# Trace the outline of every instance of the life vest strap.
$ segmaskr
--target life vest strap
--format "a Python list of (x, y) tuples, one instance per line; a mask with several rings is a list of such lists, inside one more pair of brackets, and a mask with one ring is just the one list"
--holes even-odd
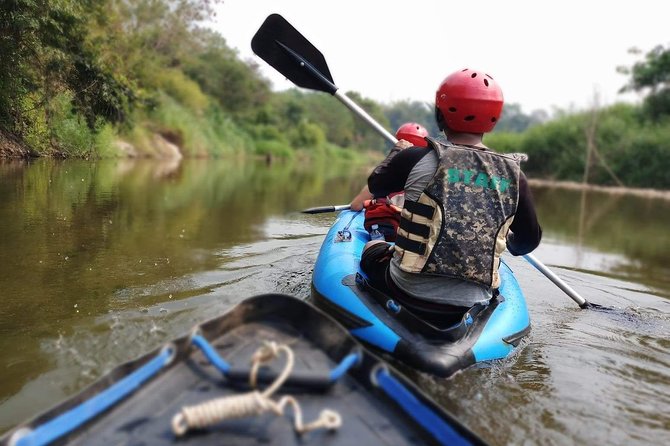
[(414, 201), (406, 200), (404, 204), (404, 208), (411, 213), (424, 217), (430, 220), (432, 220), (435, 212), (435, 208), (425, 204)]
[(396, 246), (405, 250), (415, 253), (419, 255), (424, 255), (427, 247), (426, 243), (415, 241), (403, 236), (398, 234), (396, 238)]
[(414, 222), (404, 218), (400, 218), (400, 228), (408, 232), (422, 237), (428, 240), (430, 233), (430, 227), (424, 224)]

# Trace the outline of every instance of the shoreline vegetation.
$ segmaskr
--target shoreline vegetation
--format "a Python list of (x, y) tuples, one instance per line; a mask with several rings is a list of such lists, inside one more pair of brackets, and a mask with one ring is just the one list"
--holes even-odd
[[(615, 195), (628, 195), (650, 199), (658, 199), (670, 201), (670, 190), (664, 190), (648, 188), (640, 188), (616, 186), (606, 186), (573, 181), (565, 181), (549, 179), (528, 178), (528, 183), (532, 186), (544, 188), (552, 188), (579, 191), (597, 192)], [(179, 164), (184, 157), (179, 147), (157, 134), (153, 137), (158, 148), (153, 155), (139, 154), (131, 144), (121, 140), (115, 141), (121, 155), (115, 158), (136, 159), (152, 159), (158, 162), (167, 161)], [(46, 158), (30, 156), (30, 151), (0, 134), (0, 163), (27, 161), (34, 158)], [(358, 166), (372, 166), (383, 158), (378, 152), (370, 151), (366, 155), (366, 161), (354, 163)], [(251, 157), (258, 160), (263, 160), (268, 164), (282, 160), (268, 155), (256, 155)]]
[[(254, 60), (242, 60), (221, 34), (208, 27), (221, 0), (143, 0), (82, 2), (75, 0), (51, 1), (0, 2), (0, 84), (0, 159), (45, 157), (85, 159), (132, 158), (178, 159), (185, 158), (260, 158), (266, 161), (320, 159), (361, 165), (383, 156), (392, 145), (327, 94), (296, 89), (275, 92)], [(634, 190), (643, 189), (645, 194), (665, 196), (657, 190), (670, 190), (670, 85), (657, 79), (667, 79), (666, 60), (670, 50), (660, 46), (644, 55), (644, 61), (620, 72), (630, 75), (630, 82), (621, 90), (649, 92), (640, 106), (620, 103), (604, 108), (594, 105), (592, 110), (523, 113), (519, 104), (506, 103), (495, 131), (486, 135), (485, 143), (499, 152), (523, 152), (530, 158), (522, 168), (529, 177), (562, 182), (581, 183)], [(439, 135), (432, 107), (424, 102), (406, 100), (384, 105), (355, 92), (345, 92), (385, 128), (394, 129), (407, 122), (419, 122), (433, 135)]]

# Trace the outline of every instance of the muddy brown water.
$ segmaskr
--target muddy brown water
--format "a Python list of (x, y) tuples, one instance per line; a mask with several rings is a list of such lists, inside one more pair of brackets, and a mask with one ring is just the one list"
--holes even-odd
[[(4, 431), (83, 388), (109, 369), (188, 331), (192, 326), (221, 313), (246, 297), (272, 291), (308, 298), (313, 264), (334, 214), (306, 215), (296, 211), (312, 206), (346, 203), (360, 188), (366, 172), (329, 164), (266, 164), (223, 161), (185, 161), (179, 164), (118, 160), (99, 162), (42, 160), (34, 163), (0, 163), (0, 371), (0, 431)], [(532, 332), (512, 357), (465, 371), (446, 381), (417, 376), (420, 386), (491, 444), (589, 444), (593, 445), (670, 444), (670, 203), (664, 200), (591, 191), (587, 193), (542, 186), (533, 189), (545, 238), (534, 254), (588, 300), (615, 308), (607, 312), (579, 309), (570, 298), (520, 258), (506, 257), (527, 296)]]

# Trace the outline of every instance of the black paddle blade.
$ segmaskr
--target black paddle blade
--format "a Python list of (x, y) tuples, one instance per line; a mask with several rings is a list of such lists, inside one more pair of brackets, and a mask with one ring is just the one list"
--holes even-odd
[(335, 206), (324, 206), (322, 207), (315, 207), (306, 209), (301, 211), (301, 213), (310, 214), (314, 214), (331, 212), (335, 212), (336, 210)]
[(587, 302), (583, 305), (580, 305), (580, 308), (585, 309), (590, 309), (599, 311), (608, 312), (617, 311), (616, 308), (608, 306), (604, 306), (596, 303), (591, 302)]
[(352, 209), (348, 203), (347, 205), (334, 205), (315, 207), (309, 208), (300, 212), (310, 214), (325, 213), (330, 212), (335, 212)]
[(299, 87), (326, 92), (333, 95), (339, 89), (335, 85), (324, 57), (320, 51), (315, 47), (287, 21), (280, 14), (270, 14), (251, 40), (252, 51)]

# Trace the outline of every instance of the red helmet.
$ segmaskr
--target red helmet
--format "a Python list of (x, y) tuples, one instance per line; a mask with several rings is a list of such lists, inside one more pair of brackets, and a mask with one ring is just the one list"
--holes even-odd
[(490, 75), (483, 72), (468, 69), (464, 69), (448, 75), (440, 85), (436, 93), (436, 112), (438, 124), (443, 131), (444, 124), (451, 130), (459, 132), (474, 133), (485, 133), (493, 130), (501, 114), (503, 106), (503, 94), (499, 86)]
[(404, 124), (400, 126), (396, 132), (396, 138), (405, 140), (411, 143), (415, 146), (420, 147), (427, 147), (428, 145), (427, 140), (426, 142), (425, 137), (429, 135), (428, 131), (424, 127), (417, 123), (410, 122)]

